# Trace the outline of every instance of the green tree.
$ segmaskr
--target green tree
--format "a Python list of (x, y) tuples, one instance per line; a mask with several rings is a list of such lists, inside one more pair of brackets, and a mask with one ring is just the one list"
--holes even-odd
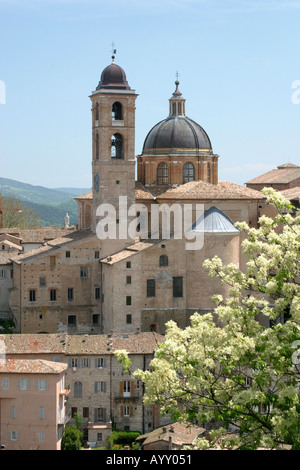
[[(264, 447), (275, 448), (283, 444), (290, 444), (293, 449), (300, 449), (300, 397), (299, 393), (300, 367), (300, 213), (295, 211), (288, 200), (270, 188), (263, 189), (267, 202), (277, 207), (278, 215), (273, 219), (264, 216), (259, 219), (259, 228), (250, 228), (245, 222), (236, 225), (248, 235), (241, 245), (247, 257), (247, 265), (243, 272), (233, 264), (224, 266), (221, 259), (217, 257), (205, 261), (204, 265), (208, 270), (209, 276), (219, 276), (229, 287), (229, 297), (215, 296), (216, 306), (213, 314), (200, 315), (196, 313), (192, 316), (190, 326), (182, 330), (172, 321), (167, 323), (164, 343), (158, 347), (151, 365), (152, 371), (135, 371), (132, 375), (143, 380), (146, 386), (145, 405), (159, 404), (163, 413), (170, 413), (173, 419), (201, 423), (221, 423), (219, 430), (211, 435), (211, 442), (201, 438), (198, 442), (199, 449), (213, 447), (216, 439), (234, 429), (234, 439), (229, 443), (239, 449)], [(128, 357), (125, 351), (117, 351), (117, 357), (129, 368)]]
[(74, 421), (75, 419), (75, 424), (73, 425), (67, 426), (63, 435), (62, 440), (61, 446), (61, 450), (79, 450), (82, 446), (82, 440), (83, 434), (81, 430), (80, 432), (80, 428), (82, 420), (80, 416), (76, 413), (75, 412)]
[(41, 225), (40, 221), (39, 216), (34, 210), (28, 207), (15, 196), (2, 196), (0, 195), (2, 211), (2, 215), (3, 227), (8, 228), (17, 227), (23, 229), (33, 228), (37, 227)]

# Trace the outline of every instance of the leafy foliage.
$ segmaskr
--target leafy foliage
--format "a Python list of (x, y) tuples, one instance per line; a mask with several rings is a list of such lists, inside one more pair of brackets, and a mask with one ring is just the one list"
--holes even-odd
[[(224, 266), (221, 259), (217, 257), (205, 261), (204, 266), (208, 269), (209, 277), (217, 276), (230, 287), (228, 298), (215, 295), (216, 307), (213, 314), (200, 315), (196, 312), (191, 318), (191, 325), (182, 330), (172, 321), (167, 323), (165, 342), (159, 346), (151, 363), (152, 371), (135, 371), (132, 375), (144, 381), (146, 386), (145, 405), (159, 404), (163, 413), (170, 413), (174, 420), (185, 419), (192, 422), (223, 424), (216, 432), (211, 434), (211, 441), (198, 440), (198, 448), (212, 448), (220, 436), (234, 430), (235, 435), (228, 445), (244, 449), (255, 449), (259, 447), (276, 448), (284, 444), (290, 444), (294, 450), (300, 448), (300, 413), (299, 374), (300, 316), (300, 212), (295, 213), (288, 200), (270, 188), (264, 188), (268, 203), (277, 206), (278, 215), (273, 219), (262, 216), (259, 221), (259, 228), (250, 228), (245, 222), (236, 225), (248, 235), (241, 245), (247, 257), (246, 269), (242, 271), (233, 264)], [(124, 351), (118, 357), (124, 361)]]

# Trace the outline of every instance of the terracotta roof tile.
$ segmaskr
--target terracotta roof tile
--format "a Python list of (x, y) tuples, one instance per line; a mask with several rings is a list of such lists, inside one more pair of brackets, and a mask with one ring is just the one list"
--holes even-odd
[(47, 242), (43, 245), (38, 248), (29, 251), (19, 255), (18, 257), (14, 257), (14, 261), (18, 264), (31, 258), (38, 255), (46, 253), (58, 248), (63, 245), (83, 240), (82, 239), (95, 237), (95, 235), (92, 231), (88, 230), (82, 230), (78, 231), (74, 231), (64, 236), (51, 240)]
[(23, 355), (27, 354), (31, 356), (35, 354), (53, 354), (80, 355), (111, 354), (118, 349), (126, 349), (129, 353), (136, 354), (152, 353), (156, 349), (158, 344), (164, 342), (164, 336), (158, 334), (154, 332), (128, 333), (129, 334), (116, 332), (109, 335), (105, 334), (93, 335), (79, 335), (57, 334), (15, 334), (11, 335), (5, 334), (0, 335), (0, 341), (4, 343), (5, 347), (5, 353), (8, 355)]
[(65, 352), (67, 336), (66, 334), (2, 334), (0, 337), (0, 341), (5, 344), (5, 349), (7, 354), (26, 354), (41, 353), (45, 354), (58, 353), (63, 353)]
[(283, 196), (290, 200), (299, 200), (300, 196), (300, 186), (296, 187), (280, 191)]
[(43, 243), (49, 240), (62, 236), (67, 235), (75, 231), (75, 227), (66, 228), (68, 229), (63, 228), (51, 227), (37, 227), (39, 228), (31, 229), (7, 228), (0, 228), (0, 234), (8, 234), (12, 235), (21, 239), (23, 244), (26, 243)]
[(300, 166), (292, 164), (285, 164), (277, 167), (277, 169), (270, 170), (270, 171), (253, 179), (248, 181), (246, 184), (261, 184), (289, 183), (300, 177)]
[(100, 355), (110, 354), (119, 349), (125, 349), (131, 354), (152, 354), (160, 342), (161, 344), (164, 340), (163, 336), (153, 332), (141, 333), (117, 333), (117, 332), (110, 335), (69, 335), (67, 341), (66, 354), (71, 355)]
[(57, 374), (63, 372), (68, 368), (67, 364), (50, 361), (39, 359), (7, 359), (5, 360), (0, 360), (0, 373), (19, 373), (26, 374), (30, 373), (47, 374)]
[(264, 199), (265, 197), (261, 192), (233, 183), (225, 181), (220, 181), (216, 185), (201, 181), (192, 181), (168, 190), (164, 193), (157, 196), (157, 200), (168, 199), (181, 199), (218, 200), (231, 199), (235, 200)]

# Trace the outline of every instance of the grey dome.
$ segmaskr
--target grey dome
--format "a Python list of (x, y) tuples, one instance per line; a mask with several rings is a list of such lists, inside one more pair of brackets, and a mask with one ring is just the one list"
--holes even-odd
[(201, 126), (189, 118), (185, 116), (172, 115), (156, 124), (149, 132), (144, 142), (143, 153), (156, 153), (160, 149), (172, 149), (172, 153), (176, 153), (176, 148), (179, 154), (180, 153), (191, 150), (195, 151), (212, 150), (211, 142), (207, 134)]

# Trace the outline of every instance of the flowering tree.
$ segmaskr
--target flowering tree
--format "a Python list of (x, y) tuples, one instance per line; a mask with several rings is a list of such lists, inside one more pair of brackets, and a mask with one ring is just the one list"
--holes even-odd
[[(199, 439), (198, 448), (213, 448), (216, 438), (230, 429), (234, 431), (234, 439), (229, 441), (237, 448), (255, 449), (259, 447), (275, 448), (283, 444), (290, 444), (293, 449), (300, 449), (300, 394), (298, 385), (300, 366), (300, 212), (295, 212), (289, 201), (271, 188), (264, 188), (264, 192), (268, 202), (276, 206), (279, 214), (273, 219), (263, 216), (259, 219), (259, 228), (251, 228), (245, 223), (235, 224), (248, 235), (241, 245), (247, 257), (247, 265), (243, 272), (232, 264), (225, 266), (219, 257), (204, 262), (210, 276), (219, 276), (229, 287), (229, 297), (215, 296), (216, 306), (213, 314), (200, 315), (196, 313), (192, 316), (190, 326), (182, 330), (172, 321), (167, 323), (164, 343), (159, 346), (151, 363), (151, 371), (135, 371), (134, 376), (143, 380), (146, 386), (145, 405), (159, 404), (163, 413), (170, 413), (174, 420), (186, 419), (191, 422), (222, 424), (218, 431), (211, 433), (211, 440)], [(120, 350), (117, 354), (126, 367), (131, 367), (125, 352)]]

